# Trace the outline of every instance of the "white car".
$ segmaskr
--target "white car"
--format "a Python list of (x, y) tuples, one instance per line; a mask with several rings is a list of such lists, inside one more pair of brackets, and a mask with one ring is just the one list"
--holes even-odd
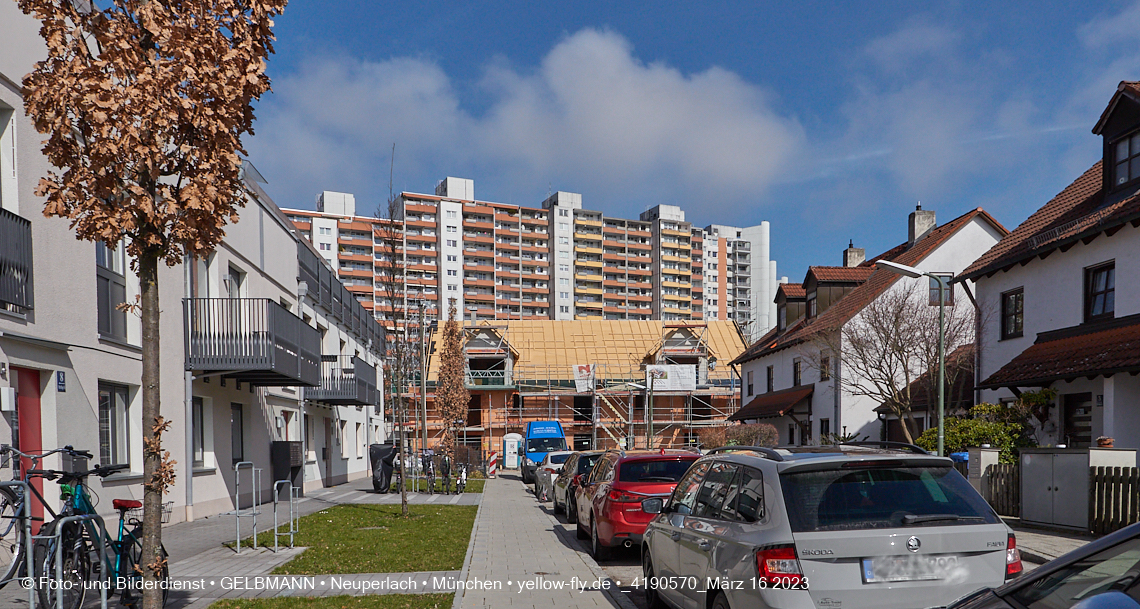
[(536, 466), (534, 488), (535, 498), (541, 502), (545, 502), (551, 499), (553, 491), (553, 482), (561, 471), (563, 465), (574, 451), (554, 451), (547, 454), (545, 458)]

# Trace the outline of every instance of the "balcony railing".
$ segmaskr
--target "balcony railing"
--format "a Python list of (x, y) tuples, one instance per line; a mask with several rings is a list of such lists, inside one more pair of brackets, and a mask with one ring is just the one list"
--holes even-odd
[(186, 369), (207, 372), (223, 372), (226, 377), (246, 381), (255, 386), (318, 386), (320, 382), (320, 333), (276, 302), (269, 299), (184, 298)]
[(310, 399), (330, 404), (345, 405), (365, 405), (376, 404), (378, 400), (376, 368), (356, 356), (322, 355), (321, 360), (321, 386), (306, 391), (305, 396)]
[(0, 209), (0, 305), (10, 305), (23, 310), (32, 310), (34, 304), (32, 242), (30, 221), (8, 210)]
[(465, 373), (465, 382), (468, 387), (474, 387), (485, 388), (489, 386), (496, 387), (509, 387), (513, 386), (511, 372), (506, 370), (467, 370)]

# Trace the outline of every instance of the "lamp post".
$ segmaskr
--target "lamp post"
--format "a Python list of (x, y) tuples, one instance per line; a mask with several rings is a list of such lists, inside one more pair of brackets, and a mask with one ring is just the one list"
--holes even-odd
[(875, 265), (910, 278), (928, 277), (937, 281), (939, 288), (939, 325), (938, 348), (938, 429), (937, 452), (938, 456), (944, 456), (945, 433), (944, 424), (945, 382), (945, 323), (944, 319), (947, 284), (944, 277), (934, 274), (922, 271), (916, 268), (888, 261), (877, 261)]

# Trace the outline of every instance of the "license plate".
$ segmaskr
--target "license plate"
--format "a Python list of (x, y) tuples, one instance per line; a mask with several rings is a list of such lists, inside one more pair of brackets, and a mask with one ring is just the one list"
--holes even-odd
[(862, 559), (862, 573), (864, 583), (900, 582), (905, 581), (939, 580), (947, 578), (951, 572), (958, 568), (958, 557), (950, 555), (931, 555), (927, 556), (892, 556), (868, 558)]

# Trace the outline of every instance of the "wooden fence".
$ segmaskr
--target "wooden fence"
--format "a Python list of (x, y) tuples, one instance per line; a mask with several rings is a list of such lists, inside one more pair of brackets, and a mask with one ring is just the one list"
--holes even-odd
[(1100, 466), (1090, 468), (1089, 501), (1089, 527), (1094, 534), (1103, 535), (1140, 521), (1140, 468), (1128, 467), (1106, 467)]
[(999, 515), (1013, 517), (1020, 517), (1020, 468), (1018, 464), (995, 464), (988, 467), (988, 485), (985, 496), (990, 504)]

